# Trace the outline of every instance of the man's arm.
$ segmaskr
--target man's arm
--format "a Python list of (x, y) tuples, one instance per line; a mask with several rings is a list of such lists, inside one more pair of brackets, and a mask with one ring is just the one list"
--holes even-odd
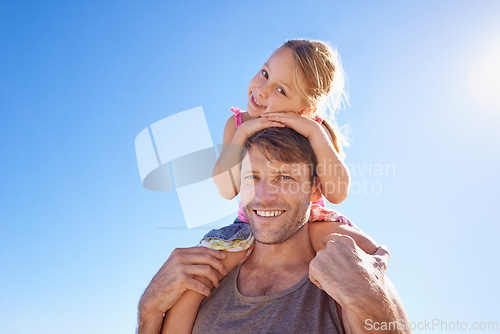
[(175, 249), (167, 260), (154, 277), (145, 291), (140, 300), (138, 310), (138, 323), (137, 334), (159, 334), (161, 330), (164, 314), (168, 310), (175, 304), (185, 291), (192, 290), (206, 296), (210, 295), (210, 289), (204, 284), (193, 277), (197, 276), (208, 279), (215, 287), (219, 287), (219, 279), (216, 272), (222, 275), (226, 275), (226, 271), (220, 260), (224, 258), (225, 253), (203, 247), (191, 247), (193, 248)]
[(390, 288), (387, 283), (388, 278), (386, 276), (386, 290), (378, 295), (378, 300), (373, 301), (372, 305), (378, 305), (379, 309), (371, 312), (368, 310), (369, 304), (366, 304), (367, 308), (358, 311), (346, 308), (341, 308), (343, 325), (347, 334), (362, 333), (411, 333), (410, 329), (406, 327), (409, 322), (405, 311), (396, 291), (391, 289), (394, 288), (391, 281)]
[(332, 234), (326, 237), (326, 246), (324, 250), (320, 251), (310, 264), (310, 280), (330, 295), (342, 308), (342, 320), (347, 333), (376, 333), (380, 327), (376, 324), (395, 324), (390, 333), (410, 333), (412, 332), (396, 324), (407, 324), (407, 316), (401, 301), (391, 282), (385, 278), (385, 272), (389, 255), (388, 251), (382, 246), (372, 255), (367, 254), (360, 249), (351, 237), (337, 234)]

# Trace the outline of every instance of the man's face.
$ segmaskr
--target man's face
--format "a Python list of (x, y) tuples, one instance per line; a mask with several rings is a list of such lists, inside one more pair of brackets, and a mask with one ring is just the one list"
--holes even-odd
[(250, 223), (255, 240), (263, 244), (277, 244), (285, 242), (296, 234), (305, 224), (309, 217), (309, 209), (312, 187), (310, 172), (310, 167), (303, 163), (286, 163), (278, 161), (269, 161), (257, 148), (251, 147), (248, 153), (242, 161), (240, 194), (243, 207)]

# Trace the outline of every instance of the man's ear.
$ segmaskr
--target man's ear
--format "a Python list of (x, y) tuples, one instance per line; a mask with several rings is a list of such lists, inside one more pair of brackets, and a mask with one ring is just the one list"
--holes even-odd
[(311, 196), (311, 202), (315, 202), (319, 200), (321, 198), (322, 194), (319, 178), (316, 175), (313, 180), (313, 186)]

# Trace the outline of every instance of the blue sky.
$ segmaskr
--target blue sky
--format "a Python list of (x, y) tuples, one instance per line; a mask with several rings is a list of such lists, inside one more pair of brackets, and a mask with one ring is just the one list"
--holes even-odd
[[(348, 163), (353, 169), (351, 193), (346, 201), (336, 207), (381, 243), (387, 244), (392, 254), (388, 273), (398, 288), (412, 321), (419, 322), (436, 318), (451, 322), (498, 321), (499, 231), (497, 213), (500, 134), (500, 88), (495, 55), (500, 55), (500, 4), (496, 1), (361, 1), (302, 1), (241, 3), (234, 1), (197, 2), (137, 1), (0, 1), (0, 149), (2, 180), (0, 188), (0, 333), (128, 333), (135, 329), (137, 303), (143, 289), (174, 248), (193, 245), (207, 230), (172, 229), (185, 223), (176, 192), (151, 192), (141, 186), (133, 140), (144, 128), (164, 117), (202, 105), (214, 143), (220, 142), (230, 106), (245, 107), (247, 83), (275, 48), (287, 39), (300, 37), (326, 40), (339, 49), (347, 75), (350, 104), (339, 116), (339, 123), (349, 125), (351, 146), (346, 150)], [(373, 170), (382, 166), (390, 170), (380, 175)]]

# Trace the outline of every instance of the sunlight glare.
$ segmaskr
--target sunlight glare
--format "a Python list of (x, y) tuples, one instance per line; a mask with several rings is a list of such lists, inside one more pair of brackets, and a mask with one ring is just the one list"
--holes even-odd
[(468, 84), (469, 90), (474, 100), (484, 107), (489, 108), (500, 109), (500, 45), (496, 45), (495, 47), (480, 55), (478, 59), (472, 65), (469, 71), (468, 78)]

